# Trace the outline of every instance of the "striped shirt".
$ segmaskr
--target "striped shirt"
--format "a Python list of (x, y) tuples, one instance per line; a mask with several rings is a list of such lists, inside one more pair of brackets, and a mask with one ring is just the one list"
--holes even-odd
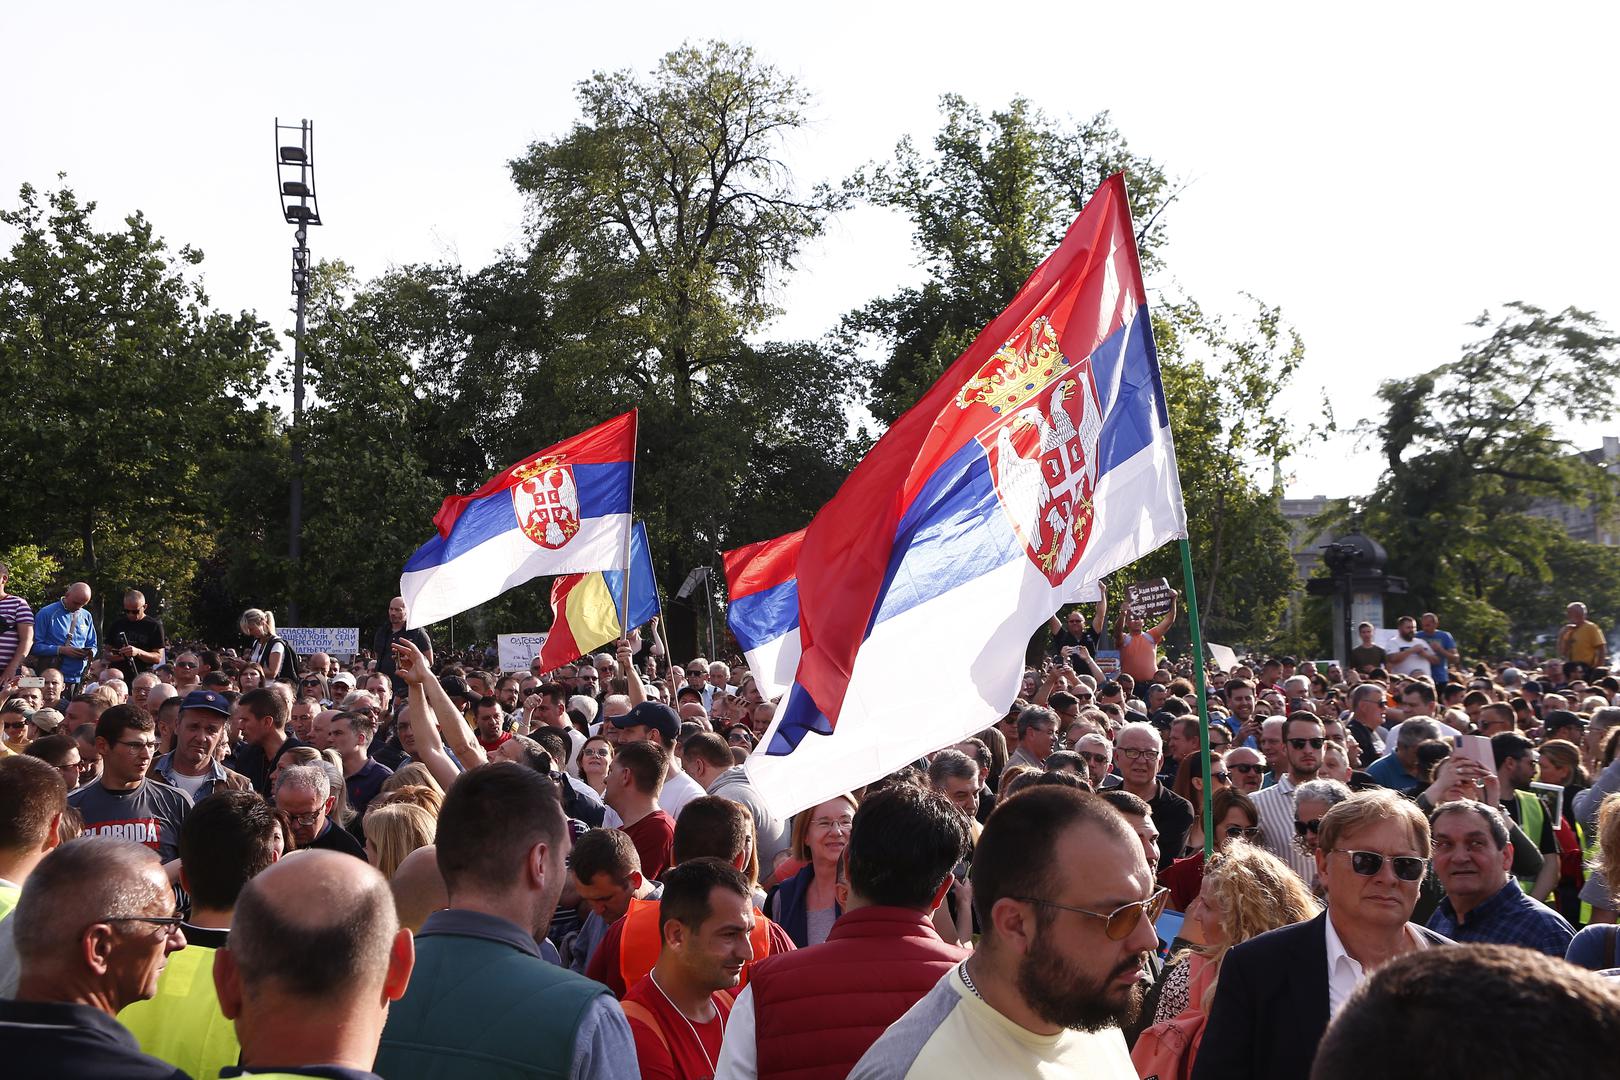
[(34, 622), (34, 615), (32, 610), (24, 599), (18, 596), (8, 594), (0, 598), (0, 617), (6, 626), (5, 632), (0, 632), (0, 672), (16, 657), (19, 642), (17, 627), (25, 624), (30, 625)]
[(1261, 846), (1288, 864), (1307, 886), (1314, 887), (1317, 875), (1314, 859), (1303, 852), (1296, 844), (1294, 793), (1296, 785), (1288, 775), (1284, 774), (1275, 785), (1252, 794), (1250, 798), (1257, 810), (1262, 831)]

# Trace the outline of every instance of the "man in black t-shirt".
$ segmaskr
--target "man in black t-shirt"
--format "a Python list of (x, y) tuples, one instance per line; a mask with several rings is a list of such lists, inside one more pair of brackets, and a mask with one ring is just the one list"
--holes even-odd
[(395, 641), (409, 641), (421, 651), (430, 668), (433, 662), (431, 641), (425, 630), (419, 628), (406, 630), (407, 608), (404, 598), (396, 596), (389, 604), (389, 624), (376, 632), (373, 651), (377, 658), (376, 671), (391, 678), (394, 696), (403, 699), (408, 695), (408, 686), (397, 674), (391, 646)]
[(126, 683), (132, 683), (136, 675), (163, 663), (165, 659), (163, 626), (158, 619), (147, 616), (145, 595), (136, 589), (125, 592), (123, 603), (123, 616), (111, 622), (107, 627), (103, 642), (105, 654), (111, 665), (123, 673)]
[(1056, 613), (1049, 621), (1048, 629), (1052, 637), (1046, 652), (1060, 663), (1074, 663), (1063, 650), (1083, 645), (1093, 656), (1098, 650), (1102, 634), (1106, 626), (1107, 600), (1106, 591), (1095, 607), (1093, 618), (1088, 624), (1080, 608), (1075, 606), (1061, 621)]

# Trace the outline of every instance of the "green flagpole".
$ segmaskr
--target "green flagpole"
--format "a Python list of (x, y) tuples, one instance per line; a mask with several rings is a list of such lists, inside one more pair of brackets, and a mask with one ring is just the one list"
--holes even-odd
[(1200, 810), (1203, 819), (1204, 853), (1206, 861), (1213, 855), (1214, 834), (1209, 721), (1203, 640), (1200, 625), (1189, 540), (1184, 538), (1179, 541), (1193, 653), (1194, 673), (1200, 723), (1200, 743), (1202, 755), (1202, 806)]

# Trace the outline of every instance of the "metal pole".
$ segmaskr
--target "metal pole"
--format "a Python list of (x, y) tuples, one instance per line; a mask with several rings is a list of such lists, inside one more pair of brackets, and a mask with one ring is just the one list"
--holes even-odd
[[(306, 327), (309, 254), (306, 229), (301, 225), (294, 233), (299, 245), (294, 249), (294, 271), (296, 291), (294, 350), (293, 412), (290, 436), (292, 469), (289, 514), (289, 559), (293, 570), (292, 581), (298, 581), (298, 569), (301, 557), (303, 447), (301, 439), (301, 430), (304, 399), (304, 360), (303, 345)], [(287, 605), (289, 623), (295, 625), (298, 621), (296, 594), (290, 588)]]
[(704, 579), (707, 600), (708, 628), (708, 654), (711, 660), (717, 660), (715, 640), (715, 622), (716, 610), (712, 587), (712, 571), (705, 574)]

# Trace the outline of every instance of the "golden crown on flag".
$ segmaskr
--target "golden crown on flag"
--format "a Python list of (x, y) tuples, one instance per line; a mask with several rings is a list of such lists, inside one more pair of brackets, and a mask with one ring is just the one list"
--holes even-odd
[(1038, 394), (1063, 370), (1070, 366), (1070, 361), (1060, 350), (1057, 333), (1044, 315), (1031, 324), (1027, 343), (1021, 348), (1015, 347), (1016, 335), (997, 351), (974, 378), (970, 379), (957, 395), (956, 403), (963, 410), (976, 403), (986, 404), (998, 415), (1008, 414)]
[(518, 483), (538, 477), (553, 469), (565, 464), (564, 458), (560, 456), (551, 456), (523, 464), (513, 469), (512, 474), (513, 483)]

